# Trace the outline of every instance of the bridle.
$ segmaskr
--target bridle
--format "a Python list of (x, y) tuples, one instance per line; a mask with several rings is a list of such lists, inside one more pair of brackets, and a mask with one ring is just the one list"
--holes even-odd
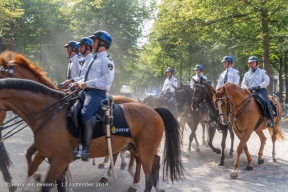
[[(182, 98), (181, 96), (181, 101), (178, 101), (176, 98), (176, 103), (178, 112), (182, 113), (183, 112), (187, 109), (187, 102), (188, 104), (187, 100), (187, 96), (183, 88), (179, 90), (176, 90), (174, 91), (180, 94), (181, 94)], [(181, 106), (182, 111), (181, 109), (180, 111), (178, 106)]]
[[(240, 132), (236, 124), (236, 121), (237, 119), (248, 106), (252, 99), (252, 94), (251, 94), (238, 105), (233, 109), (232, 108), (232, 103), (228, 97), (229, 96), (225, 95), (222, 97), (218, 97), (217, 96), (216, 101), (220, 101), (226, 99), (227, 106), (226, 107), (226, 113), (219, 113), (219, 115), (220, 117), (227, 116), (227, 117), (229, 120), (230, 121), (225, 123), (227, 124), (222, 124), (224, 123), (223, 120), (221, 124), (226, 125), (227, 125), (233, 120), (235, 124), (238, 131)], [(232, 114), (241, 106), (243, 105), (243, 107), (239, 109), (239, 110), (236, 115)], [(218, 106), (218, 109), (220, 112), (219, 107), (221, 106)], [(229, 117), (232, 116), (232, 118)]]
[[(203, 102), (204, 90), (204, 85), (202, 84), (196, 83), (198, 84), (194, 84), (194, 93), (192, 99), (193, 100), (197, 101), (198, 105), (201, 107), (202, 107), (201, 104)], [(200, 96), (199, 98), (195, 97), (196, 89), (195, 91), (196, 87), (200, 87), (201, 88), (200, 91), (201, 89)]]
[(9, 61), (9, 69), (4, 68), (3, 66), (0, 67), (0, 71), (3, 72), (9, 73), (8, 74), (6, 78), (12, 78), (13, 71), (14, 63), (13, 61)]

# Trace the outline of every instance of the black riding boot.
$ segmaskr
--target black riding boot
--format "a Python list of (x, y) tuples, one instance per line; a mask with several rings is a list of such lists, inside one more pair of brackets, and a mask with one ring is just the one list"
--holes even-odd
[(92, 137), (93, 131), (93, 126), (94, 124), (92, 120), (90, 119), (86, 121), (85, 121), (83, 125), (83, 147), (82, 156), (81, 154), (82, 161), (86, 161), (87, 162), (89, 160), (90, 154), (89, 150)]
[(270, 121), (267, 125), (269, 127), (274, 128), (275, 126), (274, 122), (274, 118), (272, 108), (270, 104), (268, 104), (267, 107), (267, 111)]

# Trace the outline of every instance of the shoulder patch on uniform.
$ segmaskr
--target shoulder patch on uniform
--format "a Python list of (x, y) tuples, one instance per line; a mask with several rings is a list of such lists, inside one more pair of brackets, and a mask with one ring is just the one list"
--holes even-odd
[(109, 64), (108, 62), (108, 66), (109, 70), (113, 70), (113, 64)]
[(86, 60), (80, 60), (79, 63), (82, 67), (83, 65), (85, 61)]
[(108, 55), (106, 56), (112, 61), (113, 61), (111, 57)]

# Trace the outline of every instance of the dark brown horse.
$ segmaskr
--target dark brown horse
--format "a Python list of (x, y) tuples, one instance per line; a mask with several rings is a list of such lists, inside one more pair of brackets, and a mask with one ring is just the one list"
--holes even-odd
[[(0, 73), (0, 78), (7, 78), (11, 77), (15, 78), (28, 79), (38, 82), (47, 86), (53, 89), (58, 89), (45, 75), (46, 73), (42, 71), (40, 67), (35, 64), (31, 63), (28, 59), (21, 55), (13, 52), (6, 51), (0, 55), (0, 64), (1, 68)], [(36, 152), (36, 147), (33, 143), (27, 151), (26, 156), (27, 161), (29, 169), (28, 170), (28, 175), (27, 182), (30, 182), (32, 178), (31, 176), (35, 173), (38, 167), (44, 160), (42, 156)], [(0, 150), (0, 168), (4, 177), (5, 181), (11, 184), (11, 177), (8, 168), (11, 162), (8, 154), (5, 149), (4, 143), (0, 142), (1, 147)], [(130, 98), (123, 96), (119, 95), (114, 97), (114, 102), (117, 104), (125, 103), (136, 102), (136, 101)], [(139, 182), (140, 178), (140, 172), (141, 164), (136, 164), (136, 170), (134, 180), (132, 186)], [(0, 110), (0, 121), (2, 125), (7, 111)], [(133, 164), (134, 155), (131, 155), (130, 165), (129, 168), (129, 172), (131, 172), (131, 167)], [(10, 191), (17, 190), (13, 186)], [(32, 157), (35, 152), (34, 160), (32, 162)], [(138, 156), (136, 158), (136, 162), (140, 162), (137, 160)], [(28, 191), (28, 185), (26, 189)], [(116, 160), (116, 158), (113, 159)]]
[[(151, 95), (147, 97), (142, 101), (138, 99), (138, 101), (143, 103), (151, 107), (163, 107), (169, 110), (176, 118), (180, 118), (179, 120), (181, 131), (181, 143), (183, 146), (183, 135), (185, 127), (186, 122), (186, 118), (183, 114), (178, 112), (176, 109), (177, 108), (171, 110), (170, 108), (165, 101), (164, 97), (157, 96)], [(204, 139), (205, 141), (205, 137), (204, 135)]]
[(181, 83), (179, 88), (175, 87), (172, 87), (175, 89), (174, 94), (174, 96), (177, 102), (177, 108), (178, 112), (183, 113), (186, 119), (187, 123), (191, 130), (191, 133), (189, 137), (189, 142), (188, 151), (191, 151), (191, 144), (193, 140), (194, 137), (197, 145), (196, 151), (200, 151), (199, 146), (196, 135), (196, 132), (198, 124), (200, 123), (203, 128), (203, 135), (202, 139), (204, 138), (205, 140), (205, 125), (202, 121), (207, 118), (208, 109), (207, 105), (205, 105), (197, 111), (193, 111), (190, 106), (191, 106), (193, 93), (192, 89), (187, 85), (182, 85), (182, 83)]
[[(222, 125), (219, 121), (219, 113), (217, 109), (216, 109), (212, 99), (213, 95), (213, 90), (215, 93), (215, 91), (211, 84), (208, 83), (201, 78), (200, 78), (199, 82), (192, 79), (194, 82), (194, 94), (193, 98), (192, 105), (191, 104), (192, 109), (196, 111), (199, 107), (199, 103), (206, 101), (209, 109), (208, 116), (208, 125), (207, 123), (208, 129), (209, 139), (208, 144), (211, 148), (212, 150), (218, 154), (221, 153), (221, 157), (219, 165), (224, 167), (225, 152), (227, 134), (229, 129), (231, 140), (231, 146), (229, 154), (228, 158), (229, 157), (233, 157), (234, 131), (233, 133), (232, 127), (229, 123), (229, 125)], [(212, 142), (217, 128), (221, 133), (222, 131), (222, 140), (221, 142), (222, 154), (220, 149), (214, 147)]]
[[(258, 122), (262, 115), (254, 98), (249, 90), (243, 89), (236, 84), (226, 83), (221, 87), (214, 92), (213, 100), (215, 105), (218, 109), (220, 114), (220, 121), (223, 125), (227, 125), (229, 122), (231, 123), (235, 133), (240, 140), (237, 150), (236, 156), (233, 169), (230, 175), (231, 178), (238, 178), (238, 169), (239, 159), (241, 154), (243, 150), (245, 151), (248, 163), (246, 169), (251, 171), (253, 168), (252, 163), (252, 159), (248, 150), (247, 143), (253, 131), (260, 137), (261, 145), (258, 154), (258, 164), (264, 164), (263, 154), (264, 146), (267, 140), (263, 132), (263, 130), (267, 128), (267, 123), (266, 125), (267, 118), (265, 117), (263, 122), (257, 127)], [(276, 107), (279, 113), (278, 117), (274, 117), (275, 123), (275, 128), (268, 128), (270, 133), (272, 137), (273, 146), (273, 150), (272, 154), (273, 160), (276, 160), (275, 155), (275, 143), (276, 139), (281, 140), (285, 139), (283, 134), (281, 131), (280, 125), (282, 114), (282, 110), (279, 101), (276, 100)], [(271, 95), (269, 99), (272, 99)]]
[[(21, 117), (30, 127), (34, 134), (35, 144), (39, 153), (44, 157), (49, 158), (50, 166), (42, 191), (48, 191), (54, 183), (67, 168), (73, 157), (72, 155), (73, 149), (78, 145), (78, 139), (69, 134), (67, 127), (67, 115), (68, 105), (62, 105), (56, 116), (56, 110), (47, 110), (54, 106), (59, 102), (65, 104), (64, 98), (66, 94), (56, 91), (38, 83), (29, 80), (15, 79), (0, 79), (0, 107), (5, 110), (10, 110)], [(161, 108), (154, 109), (145, 105), (137, 103), (126, 103), (121, 105), (126, 119), (132, 134), (132, 139), (119, 136), (112, 135), (112, 149), (114, 153), (118, 152), (128, 145), (132, 147), (130, 151), (139, 158), (144, 171), (146, 184), (145, 191), (151, 191), (153, 185), (157, 186), (159, 175), (159, 170), (154, 168), (160, 167), (159, 158), (156, 153), (164, 131), (165, 131), (164, 169), (163, 178), (169, 176), (172, 182), (183, 176), (183, 169), (180, 154), (180, 138), (179, 127), (177, 121), (171, 113), (167, 109)], [(92, 140), (90, 150), (91, 158), (107, 156), (108, 154), (105, 137), (104, 136)]]

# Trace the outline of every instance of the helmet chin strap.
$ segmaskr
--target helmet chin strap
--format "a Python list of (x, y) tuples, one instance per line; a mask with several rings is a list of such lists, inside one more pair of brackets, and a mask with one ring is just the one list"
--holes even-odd
[(100, 47), (103, 46), (105, 47), (106, 45), (105, 44), (101, 44), (103, 41), (99, 39), (97, 47), (95, 51), (95, 53), (98, 53)]

